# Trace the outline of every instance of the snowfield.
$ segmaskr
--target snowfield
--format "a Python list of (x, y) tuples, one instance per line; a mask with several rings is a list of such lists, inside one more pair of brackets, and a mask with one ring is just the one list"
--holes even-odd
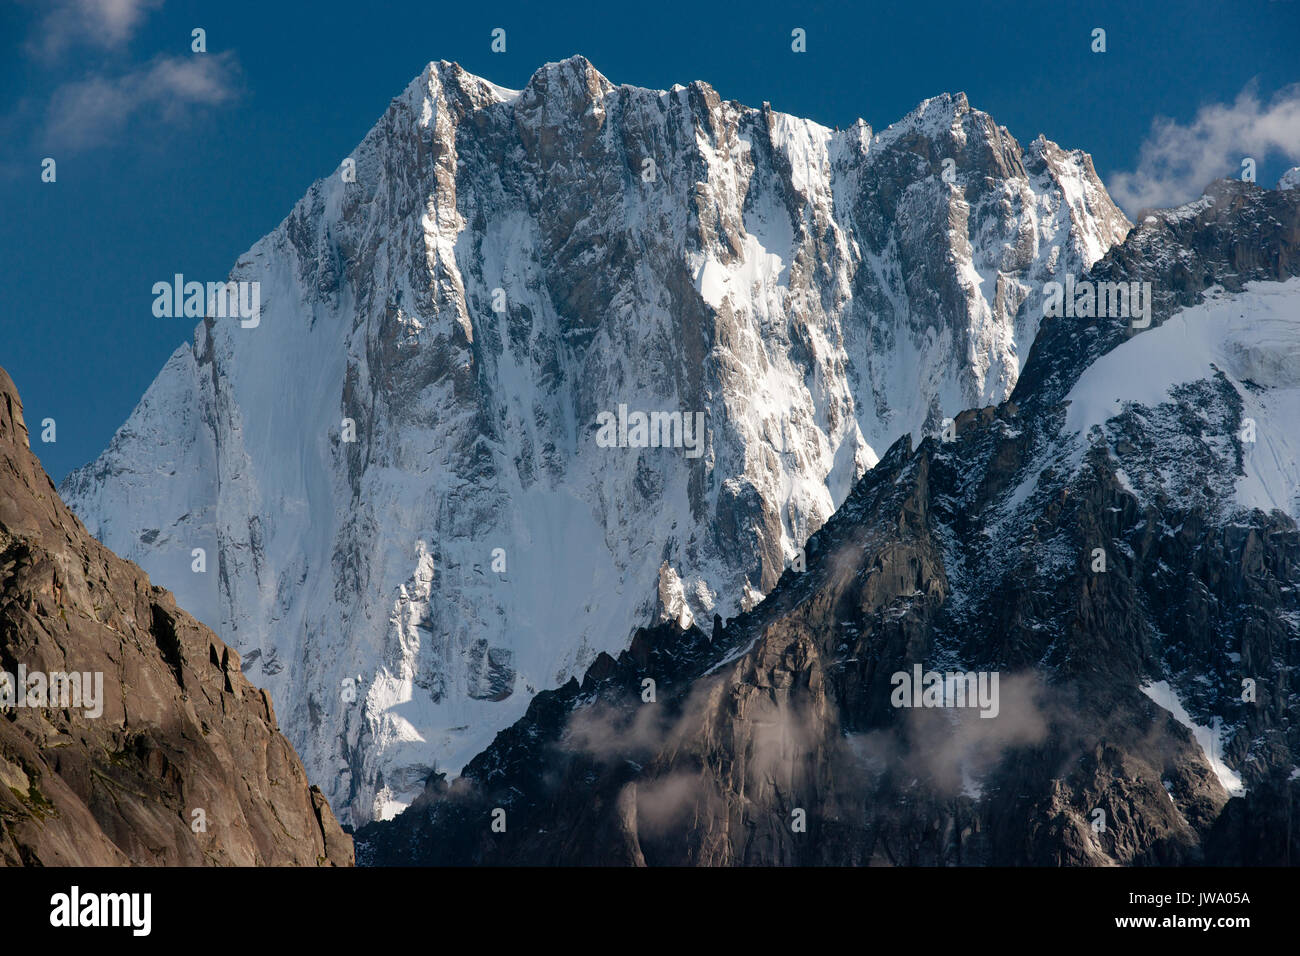
[(1128, 403), (1152, 408), (1169, 399), (1171, 388), (1212, 377), (1221, 371), (1242, 398), (1242, 421), (1253, 420), (1255, 441), (1243, 441), (1245, 474), (1237, 480), (1235, 504), (1245, 509), (1280, 510), (1297, 519), (1300, 515), (1300, 278), (1280, 283), (1251, 282), (1243, 293), (1232, 295), (1212, 289), (1203, 303), (1178, 313), (1158, 327), (1135, 336), (1100, 358), (1084, 372), (1069, 394), (1066, 431), (1085, 436), (1114, 417)]

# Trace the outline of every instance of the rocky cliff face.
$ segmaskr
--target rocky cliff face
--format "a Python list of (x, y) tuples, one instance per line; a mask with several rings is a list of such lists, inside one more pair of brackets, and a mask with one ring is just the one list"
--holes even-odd
[[(807, 570), (788, 570), (759, 606), (708, 631), (666, 623), (639, 633), (627, 652), (598, 658), (584, 677), (543, 695), (451, 784), (437, 776), (405, 814), (359, 832), (359, 856), (370, 863), (807, 864), (1285, 864), (1300, 861), (1300, 715), (1292, 675), (1300, 661), (1300, 484), (1294, 424), (1300, 400), (1300, 194), (1220, 181), (1194, 204), (1150, 215), (1080, 281), (1152, 283), (1149, 328), (1110, 315), (1047, 319), (1011, 399), (957, 416), (955, 435), (900, 438), (809, 541)], [(917, 669), (999, 676), (991, 707), (908, 708), (895, 693)]]
[(0, 369), (0, 671), (0, 854), (4, 865), (352, 865), (352, 839), (341, 831), (321, 790), (311, 786), (296, 753), (278, 729), (268, 693), (252, 686), (240, 671), (238, 654), (174, 604), (172, 596), (93, 539), (62, 501), (30, 449), (19, 398), (10, 377)]
[[(541, 68), (522, 91), (503, 90), (448, 63), (431, 64), (393, 104), (341, 171), (317, 183), (280, 226), (239, 260), (231, 278), (262, 284), (259, 325), (208, 317), (169, 362), (104, 455), (65, 482), (64, 495), (101, 541), (137, 562), (240, 650), (245, 674), (277, 700), (288, 732), (344, 819), (361, 822), (405, 807), (434, 768), (457, 768), (524, 713), (533, 694), (582, 672), (601, 652), (619, 653), (639, 626), (670, 620), (685, 626), (755, 606), (898, 434), (922, 435), (962, 409), (1006, 399), (1039, 323), (1033, 301), (1043, 283), (1085, 270), (1129, 231), (1084, 155), (1038, 140), (1024, 147), (961, 95), (936, 97), (879, 134), (860, 122), (844, 131), (724, 100), (704, 82), (662, 92), (615, 85), (578, 57)], [(698, 445), (676, 432), (676, 447), (637, 447), (635, 425), (602, 442), (601, 416), (701, 415)], [(193, 574), (191, 550), (203, 547), (212, 565)]]

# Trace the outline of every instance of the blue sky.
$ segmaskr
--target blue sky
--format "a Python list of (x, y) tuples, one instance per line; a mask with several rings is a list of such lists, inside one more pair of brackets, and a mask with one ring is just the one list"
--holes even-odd
[[(659, 88), (705, 79), (725, 97), (845, 127), (859, 116), (881, 130), (929, 95), (960, 90), (1025, 143), (1041, 132), (1062, 145), (1089, 150), (1103, 179), (1131, 205), (1141, 195), (1190, 200), (1215, 175), (1237, 175), (1241, 156), (1256, 156), (1259, 183), (1271, 186), (1300, 153), (1300, 1), (1056, 3), (727, 4), (361, 3), (172, 2), (168, 0), (36, 0), (0, 7), (0, 263), (0, 361), (20, 387), (34, 439), (41, 419), (56, 419), (57, 443), (33, 445), (55, 480), (99, 454), (173, 350), (191, 336), (192, 320), (153, 317), (151, 286), (175, 274), (223, 278), (239, 255), (279, 222), (315, 179), (330, 174), (426, 62), (445, 58), (504, 86), (521, 87), (540, 64), (582, 52), (612, 81)], [(807, 54), (791, 53), (790, 33), (797, 26), (807, 31)], [(207, 54), (191, 53), (191, 29), (206, 30)], [(489, 50), (494, 27), (507, 29), (507, 53)], [(1093, 28), (1107, 29), (1107, 52), (1090, 51)], [(41, 160), (57, 161), (57, 182), (41, 183)]]

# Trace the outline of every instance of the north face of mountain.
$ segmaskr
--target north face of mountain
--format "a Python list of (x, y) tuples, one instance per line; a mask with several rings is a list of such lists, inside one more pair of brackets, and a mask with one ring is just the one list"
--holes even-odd
[[(93, 539), (63, 502), (30, 450), (19, 397), (7, 373), (0, 369), (0, 671), (0, 863), (7, 865), (345, 865), (353, 865), (352, 839), (340, 829), (322, 792), (311, 785), (289, 742), (278, 730), (268, 693), (253, 687), (241, 673), (237, 654), (177, 606), (171, 595)], [(76, 695), (50, 697), (65, 675), (77, 675)]]
[[(261, 284), (260, 323), (208, 317), (170, 360), (101, 458), (66, 480), (63, 495), (101, 540), (143, 567), (239, 649), (246, 675), (275, 698), (287, 731), (345, 821), (391, 815), (416, 797), (434, 769), (457, 769), (524, 713), (533, 694), (582, 673), (599, 654), (621, 652), (639, 627), (670, 620), (686, 626), (755, 606), (896, 436), (928, 432), (963, 408), (1002, 401), (1014, 386), (1042, 310), (1029, 306), (1045, 282), (1085, 270), (1130, 230), (1083, 155), (1039, 139), (1024, 147), (959, 94), (937, 96), (879, 134), (860, 122), (841, 132), (771, 110), (725, 101), (704, 82), (660, 92), (613, 84), (578, 56), (540, 69), (522, 91), (505, 90), (445, 62), (429, 64), (351, 155), (352, 165), (315, 184), (284, 222), (238, 261), (230, 278)], [(703, 434), (668, 431), (668, 447), (639, 447), (634, 415), (703, 418)], [(611, 448), (601, 421), (624, 421)], [(193, 572), (193, 549), (205, 549), (207, 572)]]
[[(436, 776), (406, 813), (358, 832), (359, 858), (368, 863), (819, 864), (969, 865), (1287, 864), (1299, 861), (1300, 711), (1291, 675), (1300, 664), (1300, 531), (1295, 424), (1300, 402), (1300, 194), (1223, 181), (1195, 203), (1146, 216), (1126, 241), (1078, 278), (1082, 282), (1151, 282), (1150, 327), (1107, 316), (1047, 318), (1011, 400), (959, 414), (954, 439), (901, 437), (808, 543), (807, 571), (787, 571), (761, 604), (709, 632), (667, 624), (639, 633), (629, 651), (595, 661), (583, 680), (535, 697), (524, 720), (505, 731), (450, 784)], [(999, 675), (994, 707), (909, 708), (893, 695), (918, 665), (924, 671)]]

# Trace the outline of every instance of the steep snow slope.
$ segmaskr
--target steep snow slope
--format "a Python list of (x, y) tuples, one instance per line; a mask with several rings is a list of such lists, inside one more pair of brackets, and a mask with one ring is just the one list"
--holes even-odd
[(1147, 334), (1136, 336), (1100, 358), (1083, 373), (1067, 397), (1070, 404), (1065, 431), (1087, 436), (1131, 404), (1152, 409), (1172, 399), (1171, 392), (1182, 386), (1224, 375), (1242, 402), (1241, 416), (1246, 424), (1242, 468), (1236, 479), (1234, 504), (1243, 509), (1281, 510), (1295, 519), (1300, 518), (1300, 318), (1300, 279), (1292, 278), (1284, 282), (1249, 282), (1246, 292), (1230, 295), (1220, 288), (1209, 291), (1205, 302), (1181, 312)]
[[(932, 430), (961, 409), (1002, 399), (1014, 385), (1042, 310), (1023, 306), (1049, 280), (1080, 272), (1129, 231), (1083, 155), (1039, 139), (1025, 149), (961, 95), (935, 97), (878, 136), (862, 121), (844, 131), (723, 100), (703, 82), (662, 92), (614, 85), (578, 57), (540, 68), (523, 91), (504, 90), (445, 62), (428, 65), (354, 151), (355, 183), (336, 173), (316, 183), (283, 223), (238, 260), (230, 278), (261, 283), (261, 323), (206, 318), (172, 358), (103, 456), (67, 479), (62, 493), (100, 540), (139, 564), (241, 651), (249, 679), (270, 689), (287, 733), (345, 821), (392, 815), (418, 793), (433, 767), (454, 772), (523, 712), (532, 696), (625, 645), (636, 626), (662, 619), (707, 621), (755, 604), (890, 441)], [(700, 455), (681, 447), (603, 447), (598, 424), (617, 410), (705, 416)], [(193, 549), (206, 549), (207, 572), (193, 572)]]

